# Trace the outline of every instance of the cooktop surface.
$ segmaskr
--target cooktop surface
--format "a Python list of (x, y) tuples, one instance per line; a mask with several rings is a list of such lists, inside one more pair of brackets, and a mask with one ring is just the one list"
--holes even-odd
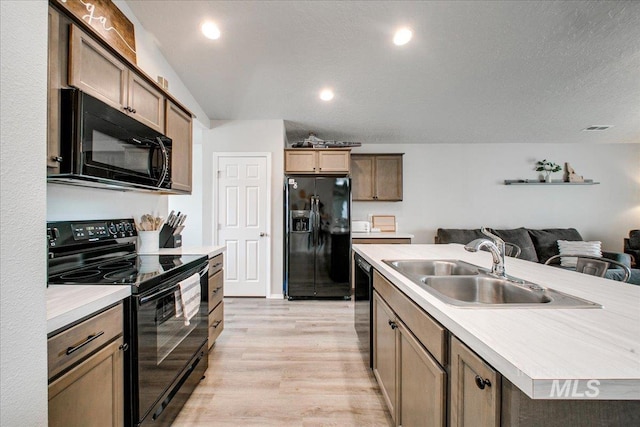
[(125, 256), (111, 257), (96, 260), (90, 263), (78, 263), (77, 268), (73, 268), (73, 264), (66, 264), (66, 271), (57, 273), (49, 276), (48, 285), (110, 285), (131, 285), (137, 288), (147, 288), (159, 282), (196, 266), (202, 262), (206, 261), (206, 256), (194, 255), (152, 255), (130, 254)]

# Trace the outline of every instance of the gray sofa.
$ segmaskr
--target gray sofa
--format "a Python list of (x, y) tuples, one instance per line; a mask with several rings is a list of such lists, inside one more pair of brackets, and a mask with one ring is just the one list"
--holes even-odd
[[(518, 258), (534, 262), (544, 263), (551, 257), (559, 254), (557, 240), (582, 241), (582, 237), (576, 229), (572, 228), (530, 229), (521, 227), (514, 229), (489, 229), (506, 242), (515, 244), (521, 248), (522, 252)], [(451, 229), (439, 228), (435, 237), (435, 244), (455, 243), (465, 244), (477, 238), (487, 238), (479, 229)], [(630, 267), (632, 258), (627, 254), (618, 252), (609, 252), (603, 251), (603, 257), (620, 262)], [(624, 274), (621, 268), (610, 268), (605, 277), (615, 280), (621, 280)], [(632, 269), (631, 276), (628, 282), (640, 285), (640, 270)]]

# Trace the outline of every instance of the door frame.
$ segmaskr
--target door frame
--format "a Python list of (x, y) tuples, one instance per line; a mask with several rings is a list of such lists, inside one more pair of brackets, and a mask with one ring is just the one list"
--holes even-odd
[(218, 207), (218, 191), (219, 177), (218, 162), (220, 158), (227, 157), (264, 157), (266, 160), (266, 175), (267, 173), (266, 186), (267, 209), (266, 211), (266, 226), (267, 250), (265, 255), (266, 269), (266, 279), (265, 298), (272, 298), (271, 289), (272, 274), (271, 263), (271, 244), (272, 246), (271, 213), (272, 209), (271, 202), (272, 170), (272, 152), (213, 152), (213, 163), (212, 173), (213, 177), (212, 200), (212, 216), (214, 220), (212, 234), (212, 241), (215, 245), (219, 245), (218, 240), (219, 235), (218, 230), (219, 226)]

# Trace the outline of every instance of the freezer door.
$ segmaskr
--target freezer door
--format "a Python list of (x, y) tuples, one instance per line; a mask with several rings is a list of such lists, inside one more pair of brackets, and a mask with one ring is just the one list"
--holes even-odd
[(285, 293), (290, 297), (315, 297), (314, 288), (315, 255), (314, 232), (313, 225), (315, 217), (311, 207), (315, 188), (315, 179), (303, 177), (286, 177), (286, 196), (285, 216), (286, 226), (285, 259), (286, 276), (285, 281)]
[(315, 205), (317, 233), (315, 249), (315, 297), (350, 297), (349, 273), (350, 269), (350, 178), (344, 178), (318, 177), (316, 181), (315, 191), (316, 201)]

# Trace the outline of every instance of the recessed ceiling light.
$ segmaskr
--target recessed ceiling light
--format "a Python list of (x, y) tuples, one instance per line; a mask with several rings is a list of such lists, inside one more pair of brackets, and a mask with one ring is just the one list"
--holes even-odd
[(402, 28), (398, 30), (397, 30), (394, 36), (393, 41), (394, 44), (399, 46), (403, 45), (407, 43), (411, 40), (412, 36), (412, 31), (408, 28)]
[(330, 89), (324, 89), (320, 92), (319, 96), (321, 100), (326, 101), (331, 101), (334, 97), (334, 92)]
[(219, 29), (215, 23), (211, 22), (205, 22), (201, 27), (202, 32), (204, 36), (210, 39), (215, 40), (219, 38), (221, 34)]
[(608, 129), (612, 127), (611, 125), (592, 125), (582, 130), (585, 131), (603, 131)]

